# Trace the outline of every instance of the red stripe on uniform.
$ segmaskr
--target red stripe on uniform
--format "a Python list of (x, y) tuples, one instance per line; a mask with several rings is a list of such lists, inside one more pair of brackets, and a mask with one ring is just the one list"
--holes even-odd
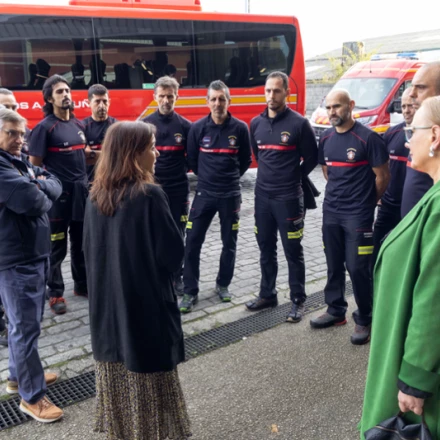
[(368, 165), (369, 164), (367, 160), (363, 161), (355, 162), (352, 163), (344, 162), (326, 162), (327, 167), (328, 166), (343, 167), (355, 167), (359, 166)]
[(388, 157), (392, 160), (400, 161), (404, 162), (408, 162), (408, 158), (403, 156), (399, 156), (391, 155)]
[(412, 169), (412, 165), (411, 161), (408, 160), (406, 164), (408, 166), (406, 167), (411, 167)]
[(234, 154), (238, 154), (239, 149), (227, 149), (229, 148), (221, 149), (210, 149), (200, 148), (200, 151), (207, 153), (219, 153)]
[(159, 151), (179, 151), (184, 150), (184, 146), (156, 146), (156, 149)]
[(89, 147), (93, 150), (101, 150), (102, 146), (101, 144), (95, 144), (97, 145), (92, 145)]
[(85, 148), (85, 145), (81, 144), (82, 145), (76, 145), (69, 147), (60, 148), (56, 147), (48, 147), (47, 151), (50, 152), (68, 152), (83, 149)]
[(271, 145), (258, 145), (258, 149), (269, 149), (283, 151), (288, 151), (295, 150), (296, 148), (296, 146), (289, 146)]

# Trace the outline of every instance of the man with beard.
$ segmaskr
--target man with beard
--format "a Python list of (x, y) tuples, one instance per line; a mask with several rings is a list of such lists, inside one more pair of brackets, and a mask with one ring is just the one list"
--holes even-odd
[(326, 313), (310, 321), (312, 328), (322, 328), (346, 324), (347, 303), (344, 297), (345, 289), (345, 271), (348, 270), (352, 282), (354, 295), (358, 308), (353, 314), (355, 329), (351, 337), (351, 343), (358, 345), (367, 343), (370, 339), (372, 306), (372, 282), (370, 268), (373, 251), (373, 237), (372, 228), (376, 203), (380, 200), (388, 184), (389, 179), (388, 154), (383, 140), (379, 135), (355, 120), (352, 115), (355, 104), (346, 90), (333, 90), (326, 98), (325, 103), (328, 116), (333, 127), (325, 131), (321, 137), (319, 145), (319, 162), (322, 166), (327, 183), (323, 208), (323, 240), (328, 270), (328, 279), (324, 290), (326, 302), (328, 306)]
[(67, 252), (67, 231), (70, 236), (71, 267), (74, 284), (74, 294), (80, 296), (87, 297), (86, 273), (82, 245), (84, 211), (87, 193), (86, 157), (90, 156), (91, 150), (86, 145), (83, 125), (72, 114), (73, 106), (69, 84), (62, 76), (54, 75), (45, 81), (42, 91), (45, 103), (43, 110), (45, 117), (31, 132), (29, 150), (31, 163), (39, 167), (42, 163), (46, 169), (61, 181), (63, 189), (62, 195), (53, 205), (49, 212), (52, 245), (48, 283), (49, 306), (54, 314), (62, 314), (66, 312), (66, 305), (63, 297), (64, 287), (61, 266)]
[[(418, 70), (414, 76), (410, 90), (410, 96), (413, 100), (413, 104), (416, 110), (419, 108), (424, 100), (429, 97), (440, 95), (440, 62), (436, 61), (425, 65)], [(403, 190), (401, 209), (401, 214), (402, 218), (412, 209), (432, 186), (433, 182), (432, 178), (426, 173), (413, 169), (409, 160)]]
[(416, 110), (413, 104), (413, 100), (410, 96), (410, 89), (406, 89), (403, 94), (401, 100), (401, 105), (404, 121), (397, 125), (389, 128), (383, 137), (389, 154), (390, 166), (390, 181), (385, 192), (382, 197), (378, 206), (378, 211), (376, 220), (374, 224), (374, 231), (373, 235), (374, 249), (372, 263), (373, 269), (382, 242), (384, 238), (401, 220), (401, 207), (403, 187), (405, 179), (407, 168), (409, 150), (405, 147), (406, 142), (403, 128), (411, 124)]
[[(144, 122), (153, 124), (156, 128), (156, 148), (160, 153), (155, 166), (155, 176), (167, 195), (172, 215), (184, 238), (188, 218), (189, 198), (189, 183), (187, 175), (188, 168), (186, 158), (188, 134), (192, 123), (174, 111), (178, 96), (179, 83), (175, 79), (165, 75), (156, 81), (154, 89), (154, 98), (158, 106), (157, 111), (143, 119)], [(174, 276), (174, 284), (177, 295), (183, 296), (183, 267), (181, 267)]]
[(91, 151), (87, 159), (87, 172), (89, 180), (89, 184), (93, 182), (95, 165), (101, 151), (101, 145), (108, 127), (118, 121), (114, 118), (109, 116), (108, 112), (110, 105), (110, 100), (107, 88), (100, 84), (94, 84), (88, 90), (88, 99), (92, 114), (92, 115), (84, 119), (82, 122), (84, 126), (87, 143), (91, 150)]
[(315, 136), (309, 122), (303, 117), (289, 108), (286, 103), (290, 92), (288, 78), (284, 72), (273, 72), (267, 76), (265, 87), (267, 109), (260, 115), (254, 118), (251, 123), (251, 141), (254, 154), (258, 162), (258, 172), (255, 190), (255, 233), (260, 251), (261, 281), (259, 296), (245, 305), (249, 311), (257, 311), (267, 307), (277, 306), (277, 297), (276, 282), (278, 266), (277, 259), (277, 234), (279, 230), (286, 259), (288, 263), (290, 295), (292, 307), (286, 319), (287, 322), (296, 323), (302, 319), (306, 297), (305, 288), (305, 265), (301, 241), (304, 228), (304, 196), (302, 188), (302, 182), (317, 164), (317, 148)]

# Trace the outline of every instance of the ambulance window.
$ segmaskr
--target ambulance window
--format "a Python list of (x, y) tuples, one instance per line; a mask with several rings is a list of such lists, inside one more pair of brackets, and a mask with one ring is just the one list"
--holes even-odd
[(31, 89), (41, 90), (46, 78), (55, 74), (63, 75), (74, 88), (85, 88), (90, 76), (89, 65), (93, 57), (92, 52), (92, 20), (85, 18), (73, 18), (41, 16), (12, 15), (8, 16), (2, 15), (0, 26), (0, 76), (1, 86), (14, 90)]

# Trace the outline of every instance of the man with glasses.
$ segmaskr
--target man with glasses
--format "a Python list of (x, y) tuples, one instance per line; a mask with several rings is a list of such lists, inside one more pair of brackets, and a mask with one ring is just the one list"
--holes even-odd
[(371, 258), (373, 251), (373, 234), (372, 229), (376, 204), (383, 194), (389, 182), (388, 155), (384, 142), (378, 134), (355, 120), (352, 114), (355, 104), (347, 91), (340, 89), (329, 93), (325, 100), (326, 108), (329, 120), (333, 127), (325, 131), (319, 141), (319, 162), (322, 166), (327, 183), (323, 208), (323, 240), (328, 269), (327, 282), (324, 291), (328, 308), (324, 314), (310, 321), (311, 326), (318, 329), (346, 324), (347, 303), (344, 296), (345, 288), (346, 268), (349, 272), (358, 309), (353, 314), (355, 329), (350, 341), (356, 345), (366, 344), (370, 339), (372, 306)]
[[(414, 108), (417, 110), (425, 99), (429, 97), (440, 95), (440, 63), (439, 61), (426, 64), (419, 69), (414, 76), (409, 94), (413, 101)], [(402, 218), (410, 211), (433, 185), (433, 181), (429, 175), (425, 173), (416, 170), (411, 167), (411, 163), (409, 160), (404, 184), (402, 197), (401, 212)]]
[(82, 246), (83, 224), (88, 183), (86, 169), (86, 157), (90, 157), (91, 151), (90, 147), (86, 146), (86, 138), (84, 132), (84, 126), (73, 115), (73, 104), (70, 87), (64, 77), (58, 75), (54, 75), (45, 81), (42, 91), (45, 103), (43, 110), (45, 117), (32, 131), (30, 139), (30, 161), (37, 166), (44, 164), (45, 168), (59, 178), (63, 187), (62, 195), (54, 204), (49, 214), (51, 229), (52, 248), (48, 284), (49, 307), (54, 314), (64, 314), (66, 310), (66, 305), (63, 297), (64, 287), (61, 265), (67, 253), (67, 234), (69, 230), (70, 240), (71, 267), (74, 284), (74, 294), (78, 296), (87, 297), (86, 271)]
[(401, 207), (403, 188), (406, 174), (409, 150), (405, 145), (406, 142), (404, 129), (411, 124), (416, 110), (413, 104), (413, 100), (410, 96), (410, 89), (406, 89), (402, 95), (401, 100), (401, 105), (404, 121), (397, 125), (389, 128), (383, 137), (389, 154), (390, 181), (378, 205), (378, 211), (376, 220), (374, 224), (374, 231), (373, 235), (374, 247), (372, 262), (372, 269), (374, 267), (381, 244), (384, 238), (401, 220)]
[(12, 110), (2, 109), (0, 114), (0, 297), (7, 311), (9, 320), (9, 376), (6, 389), (8, 394), (21, 394), (20, 410), (42, 423), (48, 423), (57, 420), (63, 415), (63, 411), (51, 403), (46, 396), (46, 386), (57, 381), (57, 375), (53, 373), (44, 374), (38, 351), (38, 338), (40, 334), (40, 322), (45, 302), (46, 276), (50, 251), (50, 229), (48, 213), (53, 203), (61, 195), (61, 184), (58, 179), (44, 169), (31, 165), (22, 151), (25, 134), (25, 119)]

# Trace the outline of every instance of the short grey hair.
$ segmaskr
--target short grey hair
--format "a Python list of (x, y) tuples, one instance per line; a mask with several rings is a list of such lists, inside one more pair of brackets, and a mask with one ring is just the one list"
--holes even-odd
[(13, 92), (10, 90), (6, 88), (0, 88), (0, 94), (5, 95), (13, 95)]
[(221, 91), (225, 93), (227, 99), (230, 100), (231, 98), (229, 89), (225, 83), (220, 80), (216, 80), (211, 82), (208, 88), (207, 95), (208, 101), (210, 94), (210, 90)]
[(163, 76), (157, 80), (154, 86), (154, 93), (157, 93), (156, 92), (159, 87), (164, 88), (171, 88), (177, 94), (179, 89), (179, 85), (178, 81), (174, 78), (169, 76)]
[(1, 109), (0, 110), (0, 129), (2, 129), (6, 121), (7, 122), (14, 123), (14, 124), (19, 123), (26, 125), (27, 122), (25, 118), (24, 118), (16, 112), (5, 108)]

